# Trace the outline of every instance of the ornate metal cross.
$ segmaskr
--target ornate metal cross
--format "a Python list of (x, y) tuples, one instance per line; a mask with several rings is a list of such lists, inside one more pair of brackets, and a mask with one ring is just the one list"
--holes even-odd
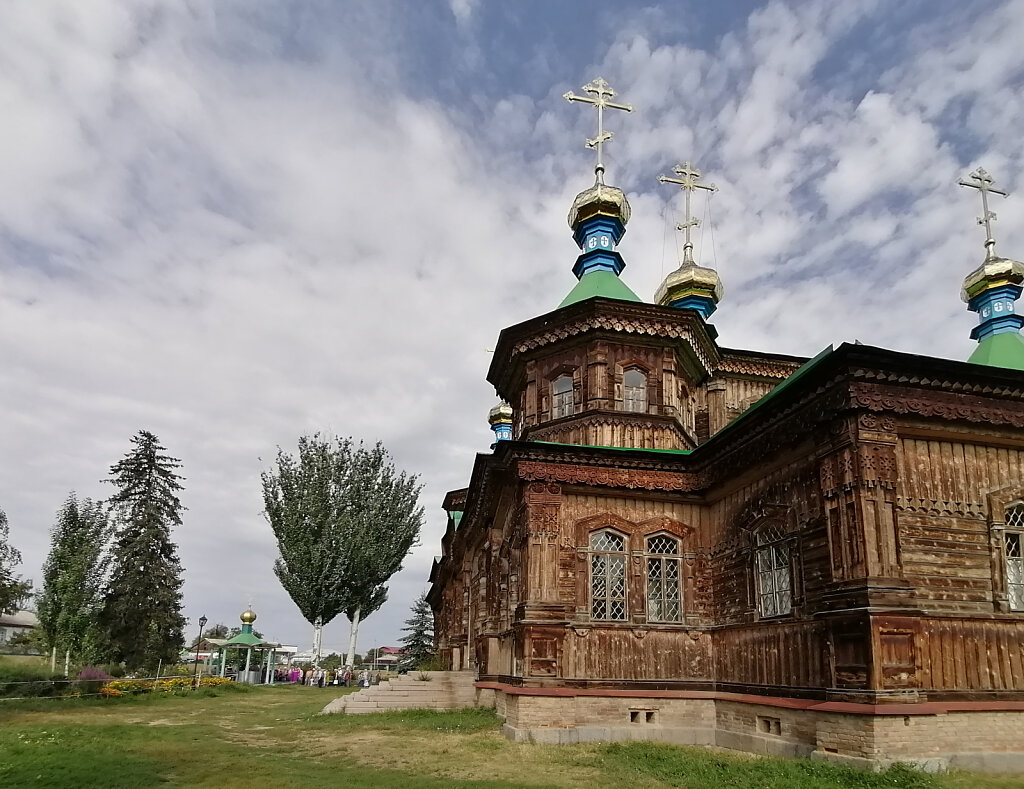
[(691, 217), (691, 197), (694, 190), (699, 188), (712, 192), (717, 191), (717, 186), (713, 184), (698, 183), (698, 179), (702, 176), (701, 172), (693, 167), (688, 160), (674, 167), (673, 171), (678, 177), (659, 175), (657, 180), (662, 183), (671, 183), (679, 186), (685, 191), (685, 208), (684, 221), (677, 224), (677, 229), (684, 232), (683, 263), (693, 263), (692, 254), (691, 228), (699, 226), (701, 220)]
[(981, 194), (983, 210), (982, 216), (977, 218), (978, 224), (984, 225), (986, 232), (985, 246), (989, 257), (994, 255), (994, 240), (991, 227), (991, 222), (997, 219), (997, 215), (988, 208), (988, 194), (991, 193), (1006, 197), (1008, 193), (994, 187), (994, 179), (983, 168), (979, 168), (968, 175), (970, 181), (960, 180), (959, 184), (966, 187), (978, 189)]
[(603, 78), (599, 77), (582, 87), (583, 92), (593, 95), (587, 96), (578, 96), (569, 91), (562, 96), (569, 102), (583, 102), (595, 106), (597, 110), (598, 132), (595, 138), (586, 140), (586, 148), (596, 149), (597, 161), (595, 172), (598, 183), (603, 183), (603, 176), (604, 170), (602, 144), (613, 139), (613, 133), (604, 130), (603, 121), (603, 112), (606, 107), (632, 113), (633, 107), (627, 104), (621, 104), (610, 101), (617, 94)]

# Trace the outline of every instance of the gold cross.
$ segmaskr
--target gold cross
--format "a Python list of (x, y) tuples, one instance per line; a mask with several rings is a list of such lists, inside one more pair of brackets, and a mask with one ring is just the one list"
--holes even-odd
[(597, 161), (595, 172), (598, 183), (603, 183), (604, 166), (602, 152), (602, 144), (613, 139), (613, 133), (603, 129), (603, 112), (606, 107), (632, 113), (633, 108), (631, 105), (615, 103), (609, 100), (617, 94), (603, 78), (599, 77), (582, 87), (583, 91), (592, 96), (578, 96), (569, 91), (562, 96), (569, 102), (581, 102), (593, 105), (597, 108), (598, 130), (597, 136), (592, 139), (586, 139), (586, 148), (596, 149)]
[(991, 222), (997, 220), (997, 215), (988, 208), (988, 194), (993, 193), (1004, 197), (1009, 196), (1007, 192), (997, 189), (993, 185), (995, 180), (983, 168), (979, 168), (968, 175), (971, 181), (959, 180), (959, 185), (980, 190), (983, 209), (982, 216), (977, 218), (978, 224), (984, 225), (986, 232), (985, 246), (987, 251), (987, 257), (993, 257), (995, 244), (991, 227)]
[(702, 189), (712, 192), (717, 191), (717, 185), (700, 183), (696, 180), (702, 177), (701, 172), (693, 167), (688, 160), (674, 167), (673, 171), (678, 177), (659, 175), (657, 180), (662, 183), (672, 183), (680, 186), (685, 191), (685, 208), (684, 221), (677, 224), (677, 230), (684, 231), (683, 263), (693, 264), (692, 254), (691, 229), (700, 225), (700, 220), (691, 217), (691, 197), (694, 189)]

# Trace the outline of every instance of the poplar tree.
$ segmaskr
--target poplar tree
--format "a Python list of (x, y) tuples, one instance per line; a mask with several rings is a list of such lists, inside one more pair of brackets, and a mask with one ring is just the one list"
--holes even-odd
[(158, 660), (175, 661), (184, 644), (183, 631), (185, 620), (181, 613), (182, 570), (171, 534), (172, 527), (181, 525), (182, 506), (176, 493), (181, 490), (180, 461), (167, 455), (154, 434), (141, 429), (131, 440), (134, 446), (123, 459), (111, 467), (109, 480), (118, 490), (109, 500), (116, 530), (113, 542), (110, 577), (106, 589), (101, 621), (111, 645), (113, 658), (132, 668), (156, 666)]
[(102, 660), (104, 648), (98, 620), (103, 598), (103, 583), (106, 566), (105, 551), (110, 534), (107, 517), (102, 503), (84, 499), (81, 504), (72, 492), (58, 513), (56, 523), (51, 533), (51, 547), (43, 568), (43, 585), (37, 604), (37, 612), (42, 630), (48, 645), (62, 651), (69, 650), (79, 661), (94, 662)]
[(412, 668), (421, 667), (428, 662), (434, 653), (434, 623), (433, 612), (424, 593), (413, 604), (411, 617), (405, 621), (405, 627), (401, 628), (402, 632), (408, 633), (400, 639), (404, 653), (402, 660), (403, 665)]
[(276, 468), (261, 475), (266, 516), (277, 540), (280, 555), (273, 567), (282, 585), (314, 630), (314, 655), (318, 657), (323, 627), (344, 611), (350, 612), (354, 635), (360, 619), (386, 600), (386, 585), (418, 538), (424, 514), (417, 501), (421, 487), (416, 476), (397, 471), (389, 454), (379, 442), (372, 447), (353, 443), (351, 438), (330, 440), (318, 434), (299, 438), (297, 457), (278, 449)]
[(0, 509), (0, 613), (14, 613), (31, 590), (31, 583), (23, 580), (14, 572), (14, 568), (21, 563), (21, 555), (9, 542), (9, 528), (6, 514)]

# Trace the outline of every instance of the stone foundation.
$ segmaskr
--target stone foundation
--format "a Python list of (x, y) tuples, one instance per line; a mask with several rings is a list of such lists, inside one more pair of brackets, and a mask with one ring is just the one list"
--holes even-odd
[(714, 692), (656, 691), (636, 694), (630, 691), (520, 688), (494, 683), (477, 683), (481, 703), (493, 707), (505, 719), (504, 734), (515, 741), (551, 744), (622, 741), (656, 741), (682, 745), (714, 745), (751, 753), (815, 759), (880, 770), (898, 761), (929, 771), (942, 771), (951, 766), (999, 772), (1024, 772), (1024, 702), (963, 702), (875, 705), (751, 696)]

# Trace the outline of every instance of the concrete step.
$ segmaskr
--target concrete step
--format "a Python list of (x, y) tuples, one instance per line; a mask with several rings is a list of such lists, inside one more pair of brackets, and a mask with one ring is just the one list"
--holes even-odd
[(359, 714), (377, 711), (401, 709), (424, 709), (451, 710), (472, 707), (476, 702), (475, 678), (471, 672), (422, 672), (429, 680), (420, 679), (420, 673), (402, 676), (339, 698), (329, 703), (323, 710), (323, 714), (336, 713)]

